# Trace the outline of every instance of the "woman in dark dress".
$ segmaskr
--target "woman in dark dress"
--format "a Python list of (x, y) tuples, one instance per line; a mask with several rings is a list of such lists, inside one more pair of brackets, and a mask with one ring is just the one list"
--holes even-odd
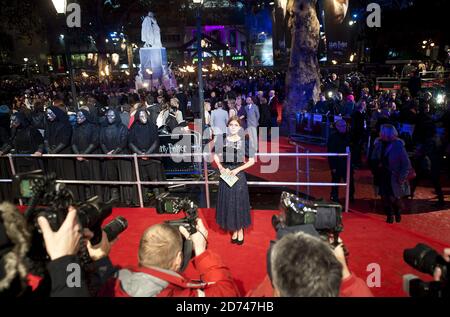
[[(227, 231), (232, 232), (231, 242), (240, 245), (244, 243), (244, 229), (249, 227), (251, 223), (250, 210), (250, 202), (246, 176), (244, 171), (255, 164), (254, 154), (254, 150), (250, 149), (243, 136), (243, 127), (239, 118), (235, 116), (228, 121), (228, 132), (223, 144), (223, 149), (216, 149), (214, 156), (214, 160), (218, 167), (221, 174), (230, 174), (238, 177), (239, 180), (231, 187), (223, 180), (220, 177), (216, 213), (216, 220), (219, 226)], [(244, 159), (248, 156), (248, 160)]]

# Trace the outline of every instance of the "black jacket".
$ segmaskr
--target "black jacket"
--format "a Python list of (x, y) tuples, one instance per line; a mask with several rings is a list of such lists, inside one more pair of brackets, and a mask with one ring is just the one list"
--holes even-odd
[[(327, 153), (346, 153), (346, 148), (350, 146), (350, 137), (348, 133), (341, 133), (337, 131), (330, 135), (328, 140), (327, 147)], [(346, 170), (346, 157), (328, 157), (329, 166), (331, 170)]]

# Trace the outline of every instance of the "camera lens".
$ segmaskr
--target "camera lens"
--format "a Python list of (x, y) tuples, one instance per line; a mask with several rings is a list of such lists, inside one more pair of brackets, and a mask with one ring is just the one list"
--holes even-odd
[(414, 268), (423, 273), (433, 275), (436, 266), (440, 261), (441, 256), (434, 250), (428, 246), (424, 244), (417, 244), (415, 248), (409, 249), (405, 249), (403, 256), (405, 262)]
[(126, 230), (128, 226), (128, 221), (123, 217), (119, 216), (105, 226), (103, 229), (107, 235), (108, 241), (112, 241), (117, 238), (117, 236)]

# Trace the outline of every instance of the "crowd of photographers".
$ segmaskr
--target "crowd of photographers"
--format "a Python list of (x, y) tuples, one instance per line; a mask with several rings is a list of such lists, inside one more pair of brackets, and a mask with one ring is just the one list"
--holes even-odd
[[(137, 252), (138, 266), (122, 268), (113, 265), (108, 257), (115, 241), (110, 241), (103, 231), (99, 244), (91, 245), (93, 233), (80, 225), (78, 211), (71, 206), (58, 230), (53, 228), (45, 216), (38, 216), (36, 223), (31, 223), (10, 203), (2, 203), (0, 207), (0, 297), (16, 297), (41, 298), (53, 296), (88, 297), (237, 297), (241, 296), (232, 274), (219, 255), (208, 249), (208, 232), (200, 218), (196, 222), (196, 228), (192, 231), (183, 226), (177, 227), (166, 223), (153, 225), (145, 230), (141, 237)], [(367, 297), (373, 295), (365, 282), (349, 271), (342, 240), (325, 242), (313, 229), (305, 227), (299, 231), (285, 234), (272, 245), (268, 258), (268, 275), (257, 288), (249, 292), (246, 296), (317, 297)], [(183, 248), (187, 240), (192, 243), (192, 264), (200, 276), (200, 280), (192, 280), (183, 275), (184, 263), (188, 255)], [(435, 282), (448, 278), (445, 261), (449, 267), (450, 259), (450, 249), (445, 249), (440, 266), (432, 266)], [(40, 236), (45, 248), (42, 254), (36, 254), (36, 235)], [(419, 259), (434, 265), (437, 259), (424, 259), (421, 254)], [(88, 262), (83, 256), (82, 249), (87, 250)]]

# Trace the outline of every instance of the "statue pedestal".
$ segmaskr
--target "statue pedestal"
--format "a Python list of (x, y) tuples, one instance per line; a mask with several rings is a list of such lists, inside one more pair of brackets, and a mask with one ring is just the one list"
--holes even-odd
[[(163, 76), (167, 70), (167, 53), (165, 48), (140, 48), (140, 63), (141, 61), (140, 73), (144, 81), (149, 81), (162, 80)], [(152, 74), (148, 74), (147, 70), (151, 70)]]

